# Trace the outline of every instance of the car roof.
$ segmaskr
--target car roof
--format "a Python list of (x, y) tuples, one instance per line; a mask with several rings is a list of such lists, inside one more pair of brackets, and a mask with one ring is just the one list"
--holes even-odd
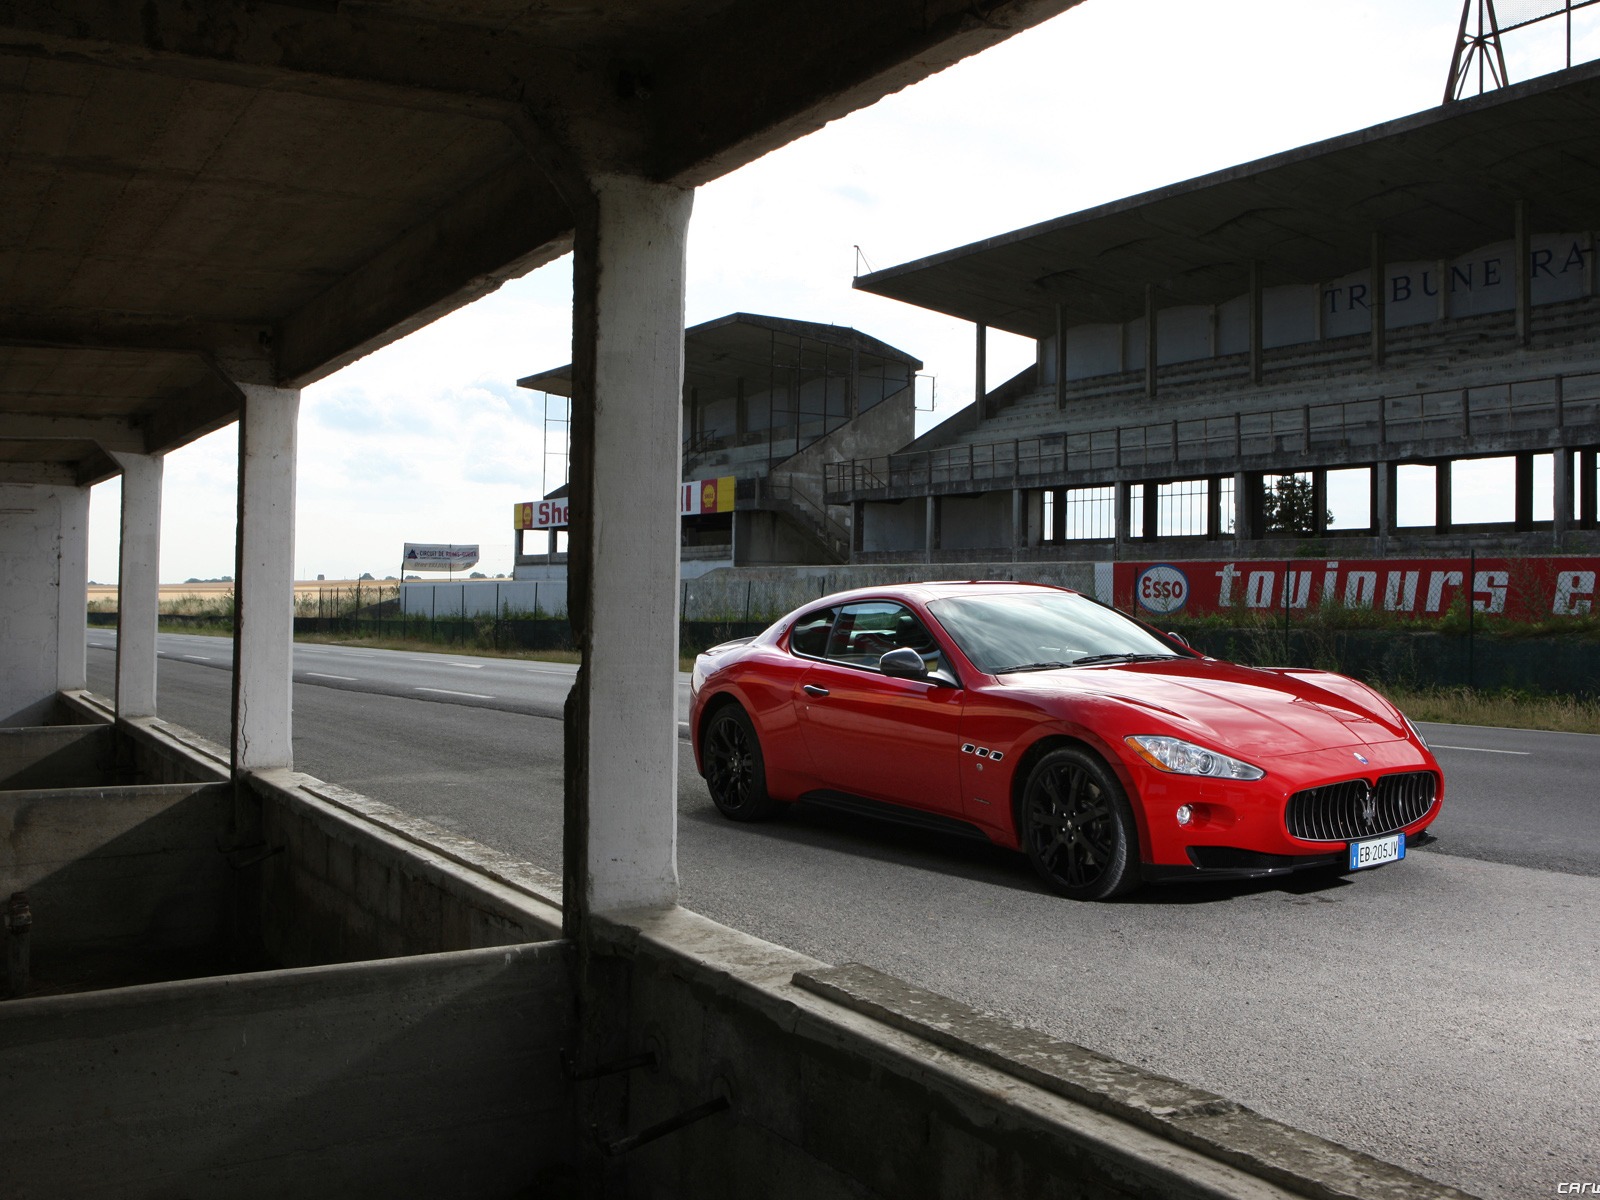
[(852, 589), (821, 597), (802, 608), (810, 609), (820, 605), (849, 603), (858, 600), (895, 597), (911, 599), (922, 604), (939, 599), (954, 597), (1016, 593), (1069, 592), (1073, 590), (1049, 584), (1009, 580), (947, 580), (943, 581), (905, 581)]

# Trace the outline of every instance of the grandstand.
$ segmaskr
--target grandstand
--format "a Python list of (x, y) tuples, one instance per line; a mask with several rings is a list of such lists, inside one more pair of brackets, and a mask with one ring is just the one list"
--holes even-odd
[[(851, 507), (852, 562), (969, 562), (1239, 557), (1593, 553), (1599, 549), (1600, 325), (1594, 226), (1600, 182), (1600, 65), (1589, 64), (856, 278), (855, 287), (973, 322), (977, 378), (983, 379), (987, 329), (1003, 329), (1037, 341), (1036, 364), (893, 453), (861, 456), (827, 466), (825, 501)], [(1283, 480), (1297, 480), (1306, 503), (1292, 511)]]

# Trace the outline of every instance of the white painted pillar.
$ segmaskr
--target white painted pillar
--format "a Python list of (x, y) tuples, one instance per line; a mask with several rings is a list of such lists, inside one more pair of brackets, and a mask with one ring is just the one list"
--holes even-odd
[(595, 179), (595, 208), (580, 221), (575, 260), (573, 501), (570, 543), (573, 624), (584, 662), (568, 711), (566, 849), (566, 929), (575, 934), (587, 912), (674, 905), (678, 894), (676, 847), (678, 608), (685, 254), (693, 192), (632, 178), (612, 176)]
[(158, 456), (114, 452), (113, 457), (122, 470), (121, 525), (118, 596), (118, 638), (116, 666), (116, 714), (121, 718), (153, 717), (156, 713), (156, 640), (158, 616), (161, 503), (163, 479), (163, 459)]
[(89, 506), (90, 500), (88, 487), (74, 490), (62, 489), (58, 566), (57, 667), (57, 687), (61, 690), (86, 688), (86, 606)]
[(292, 767), (291, 708), (294, 513), (296, 466), (296, 428), (300, 390), (240, 383), (245, 398), (239, 428), (239, 470), (235, 596), (234, 691), (232, 759), (235, 772)]

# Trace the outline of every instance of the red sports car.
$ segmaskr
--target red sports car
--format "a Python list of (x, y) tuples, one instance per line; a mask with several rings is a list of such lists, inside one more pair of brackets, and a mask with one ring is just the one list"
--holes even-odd
[(734, 820), (766, 819), (790, 801), (822, 802), (918, 824), (975, 834), (1025, 853), (1047, 883), (1073, 899), (1103, 899), (1127, 892), (1144, 880), (1275, 875), (1310, 866), (1352, 871), (1401, 859), (1439, 812), (1445, 784), (1438, 763), (1407, 718), (1374, 690), (1349, 678), (1316, 670), (1251, 668), (1212, 659), (1079, 593), (1047, 586), (1004, 582), (910, 584), (857, 590), (822, 598), (781, 619), (758, 637), (725, 643), (699, 655), (693, 672), (691, 722), (697, 765), (719, 810)]

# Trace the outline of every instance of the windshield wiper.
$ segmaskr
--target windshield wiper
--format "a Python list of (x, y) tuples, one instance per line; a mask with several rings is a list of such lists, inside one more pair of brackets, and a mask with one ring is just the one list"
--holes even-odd
[(1020, 664), (999, 669), (993, 673), (997, 675), (1002, 674), (1060, 669), (1065, 669), (1075, 664), (1059, 661), (1048, 661), (1024, 664)]
[(1125, 663), (1163, 660), (1180, 656), (1165, 654), (1135, 653), (1124, 652), (1099, 654), (1082, 657), (1075, 660), (1072, 665), (1091, 665), (1116, 662)]

